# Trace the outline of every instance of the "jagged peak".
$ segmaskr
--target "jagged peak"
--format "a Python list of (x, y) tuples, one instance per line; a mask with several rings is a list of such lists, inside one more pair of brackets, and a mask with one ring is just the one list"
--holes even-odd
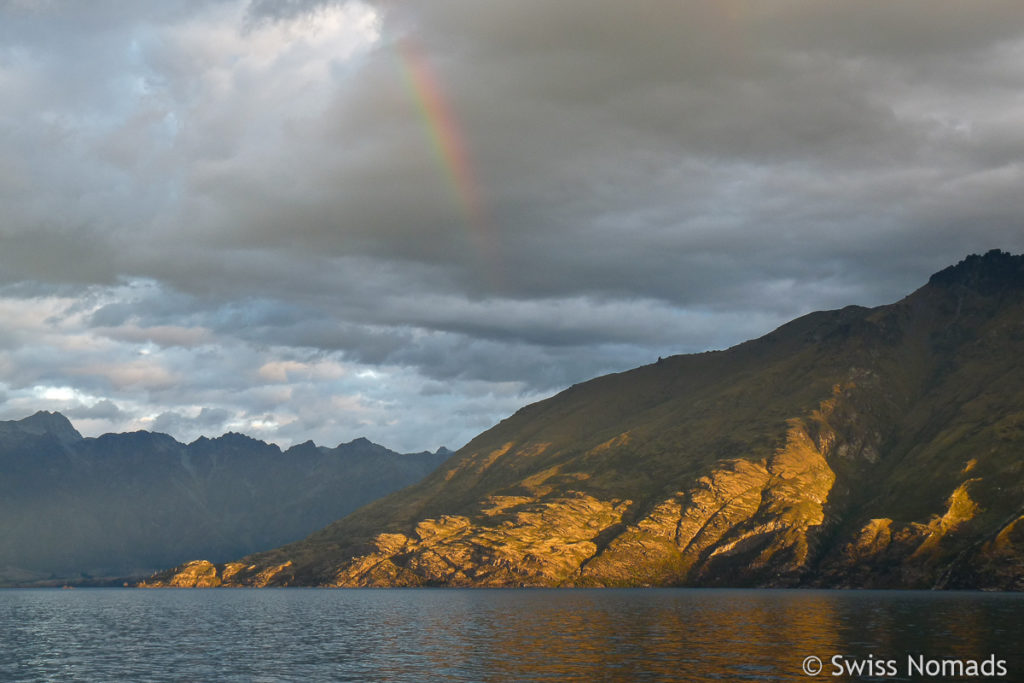
[(154, 443), (165, 445), (172, 445), (180, 443), (172, 436), (162, 432), (157, 432), (146, 430), (137, 430), (130, 432), (104, 433), (96, 439), (104, 441), (122, 441), (137, 442), (141, 443), (145, 442)]
[(67, 443), (82, 440), (82, 436), (74, 427), (67, 417), (58, 412), (39, 411), (34, 414), (16, 422), (22, 430), (34, 434), (50, 434), (58, 438), (62, 442)]
[(946, 268), (932, 275), (928, 284), (947, 287), (962, 286), (985, 294), (1009, 288), (1024, 288), (1024, 255), (1016, 255), (997, 249), (993, 249), (982, 255), (972, 253), (955, 265)]
[(386, 448), (369, 440), (365, 437), (358, 437), (348, 442), (339, 443), (336, 449), (365, 449), (370, 448), (387, 450)]
[(222, 435), (210, 440), (214, 442), (227, 443), (246, 443), (244, 444), (256, 443), (264, 445), (268, 445), (267, 443), (261, 440), (243, 433), (231, 431), (225, 433)]
[(303, 442), (293, 445), (283, 452), (287, 455), (318, 455), (322, 452), (319, 446), (317, 446), (313, 440), (307, 440)]
[(281, 453), (280, 447), (272, 443), (268, 443), (245, 434), (231, 431), (214, 438), (200, 436), (187, 446), (192, 453), (203, 454), (221, 452), (242, 453), (258, 451), (265, 451)]
[(370, 455), (372, 456), (389, 455), (398, 454), (387, 447), (372, 441), (364, 437), (358, 437), (346, 443), (339, 443), (335, 448), (330, 450), (336, 453), (341, 453), (362, 456)]

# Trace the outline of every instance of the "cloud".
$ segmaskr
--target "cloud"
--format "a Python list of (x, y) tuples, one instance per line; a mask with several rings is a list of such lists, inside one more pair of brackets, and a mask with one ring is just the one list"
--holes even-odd
[(202, 407), (196, 415), (190, 416), (173, 411), (164, 412), (149, 421), (149, 430), (162, 433), (187, 434), (202, 434), (221, 429), (232, 418), (232, 413), (227, 409)]
[(626, 369), (663, 355), (729, 346), (813, 309), (892, 302), (965, 254), (995, 247), (1024, 252), (1021, 212), (1024, 22), (1016, 2), (994, 0), (981, 10), (958, 3), (917, 0), (893, 4), (705, 0), (682, 3), (573, 0), (516, 3), (205, 0), (76, 3), (53, 0), (0, 4), (0, 303), (0, 387), (5, 415), (42, 408), (76, 410), (93, 430), (160, 426), (179, 436), (229, 427), (274, 439), (342, 441), (363, 433), (398, 448), (455, 445), (527, 402), (599, 373)]
[(64, 413), (67, 417), (73, 420), (82, 419), (87, 419), (113, 421), (117, 420), (123, 416), (121, 409), (113, 402), (107, 399), (103, 399), (89, 406), (82, 406), (74, 408), (65, 408)]

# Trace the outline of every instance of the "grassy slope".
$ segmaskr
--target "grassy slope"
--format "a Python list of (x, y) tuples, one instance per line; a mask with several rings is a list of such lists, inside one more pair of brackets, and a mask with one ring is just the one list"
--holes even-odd
[[(621, 498), (634, 501), (631, 517), (637, 518), (724, 458), (741, 458), (757, 461), (768, 458), (785, 440), (787, 418), (808, 414), (832, 394), (833, 386), (849, 380), (850, 371), (869, 363), (871, 352), (851, 329), (865, 324), (867, 309), (853, 308), (806, 316), (765, 337), (725, 351), (669, 358), (659, 363), (581, 383), (556, 396), (523, 409), (473, 440), (425, 481), (376, 502), (296, 544), (243, 560), (264, 565), (291, 560), (303, 568), (298, 574), (321, 575), (379, 531), (407, 532), (419, 520), (452, 513), (474, 517), (482, 500), (492, 495), (538, 495), (572, 489), (603, 499)], [(531, 478), (556, 468), (558, 473), (538, 487), (530, 485)], [(600, 447), (618, 439), (616, 447)]]
[(826, 562), (870, 519), (884, 517), (904, 525), (942, 515), (955, 488), (971, 478), (968, 491), (981, 510), (944, 552), (948, 556), (993, 535), (1024, 499), (1021, 449), (1024, 444), (1024, 372), (1020, 361), (1024, 338), (1024, 257), (1003, 256), (964, 263), (902, 301), (874, 309), (854, 307), (804, 316), (761, 338), (724, 351), (668, 358), (658, 363), (576, 385), (554, 397), (526, 407), (473, 440), (423, 482), (367, 506), (302, 541), (242, 560), (262, 567), (293, 561), (295, 582), (319, 582), (381, 531), (408, 533), (417, 521), (452, 513), (479, 520), (483, 500), (492, 495), (523, 495), (539, 498), (575, 489), (603, 500), (628, 499), (634, 502), (624, 522), (636, 520), (669, 495), (686, 487), (718, 461), (737, 457), (756, 462), (769, 458), (785, 440), (787, 420), (809, 416), (830, 398), (838, 402), (829, 426), (837, 437), (827, 458), (838, 479), (828, 498), (826, 521), (817, 532), (816, 561)]

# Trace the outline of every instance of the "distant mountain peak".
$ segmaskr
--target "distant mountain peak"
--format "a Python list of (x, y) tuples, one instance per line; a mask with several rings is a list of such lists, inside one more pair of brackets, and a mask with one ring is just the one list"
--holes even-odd
[(278, 446), (235, 433), (212, 439), (202, 436), (187, 446), (166, 434), (141, 430), (82, 439), (63, 415), (41, 411), (23, 419), (0, 421), (0, 586), (95, 581), (146, 573), (199, 555), (218, 561), (276, 546), (301, 537), (375, 499), (421, 480), (438, 464), (439, 458), (408, 458), (381, 448), (355, 448), (353, 453), (335, 453), (307, 441), (288, 450), (293, 457), (284, 457)]
[(966, 287), (984, 294), (989, 294), (1006, 289), (1024, 288), (1024, 255), (1016, 255), (997, 249), (993, 249), (982, 255), (971, 254), (955, 265), (947, 267), (931, 276), (928, 284), (950, 287), (957, 286)]
[(293, 445), (284, 452), (287, 455), (293, 456), (296, 455), (315, 456), (321, 454), (321, 449), (311, 440), (307, 440), (303, 442)]
[(346, 443), (339, 443), (333, 451), (352, 454), (369, 455), (377, 455), (393, 453), (389, 448), (374, 442), (364, 437), (358, 437)]
[(259, 445), (264, 446), (271, 445), (259, 439), (243, 433), (233, 431), (229, 431), (221, 435), (209, 440), (222, 445), (228, 445), (228, 444), (240, 446)]
[(83, 439), (81, 435), (64, 415), (58, 412), (39, 411), (34, 414), (16, 422), (22, 430), (34, 434), (49, 434), (54, 436), (63, 443), (71, 443)]
[(382, 449), (386, 447), (384, 447), (371, 441), (365, 437), (358, 437), (346, 443), (340, 443), (336, 448), (357, 449), (365, 449), (369, 448)]

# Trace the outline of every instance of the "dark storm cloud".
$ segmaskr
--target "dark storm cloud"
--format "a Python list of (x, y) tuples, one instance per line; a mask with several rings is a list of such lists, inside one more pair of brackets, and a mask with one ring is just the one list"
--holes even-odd
[(524, 401), (597, 373), (623, 369), (671, 353), (729, 346), (812, 309), (893, 301), (965, 254), (995, 247), (1024, 252), (1021, 224), (1024, 140), (1024, 19), (1017, 2), (618, 2), (581, 0), (468, 3), (202, 0), (134, 3), (9, 0), (0, 4), (0, 298), (7, 321), (0, 331), (0, 379), (8, 413), (45, 398), (106, 426), (162, 427), (193, 435), (202, 428), (237, 428), (289, 440), (353, 429), (409, 449), (425, 430), (441, 429), (449, 446)]

